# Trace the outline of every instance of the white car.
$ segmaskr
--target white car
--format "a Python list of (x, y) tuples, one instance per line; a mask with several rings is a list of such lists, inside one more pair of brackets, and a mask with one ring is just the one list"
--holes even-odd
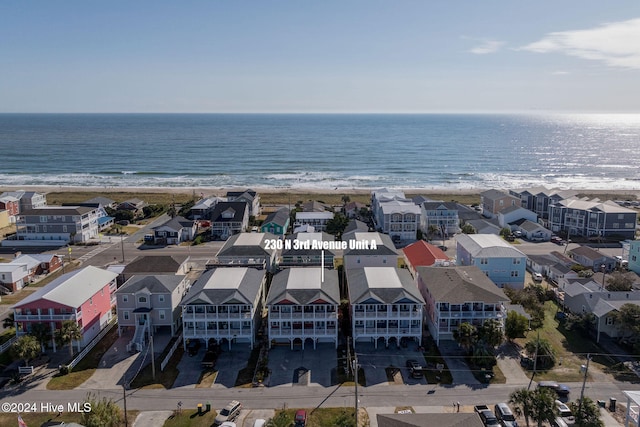
[(533, 273), (532, 276), (534, 281), (539, 282), (543, 281), (543, 277), (542, 274), (538, 273)]
[(559, 400), (556, 400), (555, 403), (558, 413), (562, 419), (568, 426), (573, 425), (575, 425), (575, 418), (570, 409), (568, 406)]

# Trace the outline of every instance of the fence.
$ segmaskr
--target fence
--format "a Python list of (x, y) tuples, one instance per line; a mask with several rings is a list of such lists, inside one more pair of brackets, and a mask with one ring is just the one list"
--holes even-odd
[(183, 337), (182, 333), (181, 333), (170, 349), (167, 355), (163, 361), (162, 360), (160, 367), (163, 372), (166, 367), (166, 366), (179, 345), (183, 344)]
[(17, 339), (17, 335), (1, 345), (0, 346), (0, 354), (5, 352)]
[(19, 374), (23, 375), (26, 374), (33, 374), (34, 370), (34, 367), (32, 366), (27, 366), (23, 367), (19, 367), (18, 370)]
[(79, 363), (89, 352), (113, 327), (113, 326), (117, 324), (117, 316), (114, 316), (104, 329), (90, 342), (77, 356), (67, 365), (70, 370)]

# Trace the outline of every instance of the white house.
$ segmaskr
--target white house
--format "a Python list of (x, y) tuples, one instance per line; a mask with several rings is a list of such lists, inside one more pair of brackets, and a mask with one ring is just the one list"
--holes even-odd
[(296, 212), (295, 220), (294, 225), (295, 228), (300, 227), (306, 225), (313, 226), (315, 231), (326, 231), (327, 224), (330, 220), (334, 218), (334, 213), (329, 211), (324, 211), (322, 212)]

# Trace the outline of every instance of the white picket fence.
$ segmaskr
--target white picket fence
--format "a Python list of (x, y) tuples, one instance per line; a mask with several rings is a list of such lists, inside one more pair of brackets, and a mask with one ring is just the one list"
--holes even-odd
[(14, 336), (9, 340), (1, 345), (0, 346), (0, 354), (3, 353), (17, 340), (17, 336)]
[(111, 320), (105, 327), (85, 348), (68, 364), (68, 368), (71, 369), (79, 363), (88, 353), (113, 327), (113, 326), (117, 324), (117, 316), (114, 316)]
[(178, 337), (178, 338), (172, 346), (164, 360), (162, 361), (160, 367), (162, 372), (165, 369), (175, 351), (177, 350), (178, 346), (183, 344), (183, 337), (182, 332)]

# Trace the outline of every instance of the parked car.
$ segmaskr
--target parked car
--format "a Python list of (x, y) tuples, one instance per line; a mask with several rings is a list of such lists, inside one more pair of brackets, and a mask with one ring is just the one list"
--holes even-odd
[(197, 354), (201, 346), (201, 342), (197, 339), (193, 339), (189, 341), (187, 345), (187, 349), (189, 356), (193, 356)]
[(540, 381), (538, 384), (538, 388), (547, 388), (555, 391), (557, 395), (562, 396), (568, 396), (570, 392), (570, 387), (564, 384), (560, 384), (554, 381)]
[(552, 236), (550, 240), (551, 242), (562, 246), (563, 245), (565, 244), (563, 240), (558, 236)]
[(447, 251), (447, 246), (443, 245), (439, 245), (438, 248), (444, 252), (445, 251)]
[(517, 423), (514, 415), (507, 403), (499, 403), (494, 406), (494, 412), (496, 417), (500, 422), (503, 427), (517, 427)]
[(228, 422), (224, 422), (219, 426), (222, 427), (237, 427), (237, 424), (234, 422), (226, 421)]
[(499, 427), (500, 423), (494, 413), (485, 405), (474, 405), (474, 410), (480, 417), (485, 427)]
[(541, 282), (543, 281), (543, 277), (542, 274), (538, 273), (532, 273), (532, 277), (535, 282)]
[(238, 400), (232, 401), (223, 408), (214, 419), (214, 426), (220, 426), (224, 423), (230, 421), (234, 421), (239, 415), (242, 408), (242, 405)]
[(555, 403), (558, 413), (562, 419), (568, 426), (575, 425), (575, 418), (569, 407), (564, 403), (559, 400), (556, 400)]
[(306, 411), (301, 409), (296, 412), (294, 417), (295, 427), (304, 427), (306, 424), (307, 416)]
[(254, 421), (253, 427), (264, 427), (266, 424), (266, 420), (264, 419), (258, 419)]
[(409, 369), (409, 372), (412, 378), (423, 378), (424, 374), (423, 371), (423, 367), (415, 360), (411, 359), (406, 361), (406, 365)]

